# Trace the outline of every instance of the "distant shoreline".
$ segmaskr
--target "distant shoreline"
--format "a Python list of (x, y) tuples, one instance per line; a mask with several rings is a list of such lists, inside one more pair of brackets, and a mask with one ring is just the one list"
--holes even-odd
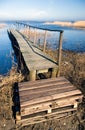
[(45, 22), (44, 24), (59, 25), (62, 26), (72, 27), (81, 28), (85, 28), (85, 21), (81, 21), (71, 22), (63, 22), (59, 21), (55, 21), (53, 22)]
[(0, 29), (7, 26), (8, 25), (4, 23), (0, 23)]

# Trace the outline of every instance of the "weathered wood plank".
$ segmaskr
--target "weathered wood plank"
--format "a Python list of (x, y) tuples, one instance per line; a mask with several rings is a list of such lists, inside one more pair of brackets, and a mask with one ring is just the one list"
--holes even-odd
[(49, 96), (56, 94), (56, 95), (62, 93), (63, 96), (63, 93), (67, 92), (76, 91), (78, 89), (76, 89), (72, 87), (73, 88), (69, 88), (64, 90), (65, 89), (57, 90), (52, 90), (47, 92), (43, 92), (32, 94), (27, 95), (29, 94), (27, 94), (23, 96), (20, 96), (20, 100), (21, 102), (29, 100), (32, 100), (36, 98), (36, 99), (39, 98)]
[(29, 117), (28, 119), (24, 119), (20, 121), (17, 121), (16, 124), (21, 124), (23, 126), (34, 124), (44, 122), (51, 120), (53, 119), (51, 118), (55, 119), (59, 119), (63, 117), (67, 116), (67, 113), (63, 113), (65, 114), (59, 114), (54, 117), (50, 118), (43, 117), (45, 118), (43, 119), (39, 117), (40, 118), (32, 118), (32, 120), (29, 120)]
[(26, 99), (24, 99), (20, 102), (21, 106), (21, 107), (27, 105), (29, 105), (37, 103), (41, 103), (45, 101), (53, 100), (58, 99), (62, 97), (63, 98), (70, 96), (77, 95), (75, 94), (80, 94), (82, 93), (78, 90), (74, 90), (74, 91), (67, 92), (56, 94), (45, 96), (34, 99), (30, 100)]
[[(66, 112), (68, 112), (69, 111), (67, 107), (71, 107), (70, 111), (75, 110), (76, 110), (76, 108), (72, 108), (72, 104), (69, 103), (67, 106), (67, 104), (63, 105), (58, 108), (54, 109), (57, 111), (53, 113), (52, 112), (53, 110), (50, 108), (46, 109), (42, 108), (44, 109), (34, 111), (28, 110), (30, 111), (25, 111), (22, 113), (21, 111), (22, 118), (24, 116), (33, 114), (45, 111), (46, 113), (46, 117), (47, 115), (47, 111), (50, 109), (51, 109), (51, 113), (52, 114), (48, 114), (51, 115), (60, 114)], [(64, 106), (64, 111), (63, 109)], [(59, 111), (59, 109), (60, 109), (60, 110)]]
[(26, 125), (31, 124), (42, 122), (49, 120), (56, 119), (58, 119), (64, 116), (67, 116), (68, 114), (68, 112), (74, 111), (77, 109), (69, 108), (71, 109), (67, 109), (63, 111), (63, 110), (59, 112), (60, 111), (53, 113), (51, 113), (43, 115), (38, 116), (36, 115), (35, 117), (31, 117), (26, 119), (21, 119), (23, 120), (16, 122), (18, 123), (22, 123), (20, 124), (24, 125), (28, 124)]
[[(64, 100), (64, 99), (59, 101), (55, 101), (50, 103), (47, 102), (47, 103), (48, 104), (44, 103), (37, 105), (38, 104), (35, 105), (34, 103), (34, 106), (29, 106), (21, 107), (21, 114), (22, 116), (31, 114), (39, 112), (46, 111), (49, 109), (51, 109), (51, 111), (56, 108), (56, 109), (59, 108), (70, 106), (75, 106), (75, 102), (76, 102), (75, 100), (80, 98), (78, 97), (78, 95), (77, 97), (74, 98), (76, 99), (72, 98), (72, 99), (69, 98)], [(69, 100), (70, 99), (70, 102)], [(77, 103), (78, 103), (79, 102), (77, 102)]]
[(24, 82), (20, 83), (19, 83), (18, 87), (19, 85), (19, 91), (27, 90), (32, 89), (40, 88), (48, 86), (53, 86), (51, 85), (60, 84), (58, 85), (65, 83), (71, 83), (69, 81), (62, 77), (57, 77), (59, 78), (52, 78), (48, 79), (38, 80), (34, 82), (30, 81), (31, 82), (26, 82), (22, 83)]
[[(47, 83), (43, 85), (43, 84), (41, 84), (39, 85), (39, 84), (38, 85), (34, 87), (34, 85), (29, 87), (29, 86), (24, 89), (24, 85), (23, 88), (21, 88), (19, 87), (19, 92), (21, 92), (21, 91), (26, 91), (26, 90), (32, 91), (32, 92), (35, 91), (35, 92), (40, 89), (40, 90), (43, 90), (44, 89), (45, 90), (45, 89), (53, 89), (53, 88), (59, 89), (60, 88), (61, 89), (61, 88), (64, 88), (68, 86), (73, 86), (75, 89), (76, 87), (75, 87), (68, 82), (62, 82), (62, 83), (61, 82), (58, 82), (56, 83), (56, 82), (54, 82), (50, 84), (49, 83)], [(61, 88), (60, 88), (61, 85)], [(68, 85), (66, 86), (66, 85)]]
[[(80, 94), (75, 94), (77, 95), (70, 96), (63, 98), (62, 97), (59, 99), (52, 100), (41, 102), (43, 103), (36, 103), (29, 105), (23, 105), (21, 108), (22, 111), (24, 108), (27, 109), (25, 108), (29, 109), (27, 108), (31, 109), (35, 108), (36, 110), (38, 108), (50, 106), (54, 108), (56, 105), (56, 107), (60, 107), (62, 103), (62, 105), (64, 105), (68, 103), (68, 100), (69, 102), (69, 103), (73, 103), (75, 101), (79, 99), (81, 100), (83, 96)], [(68, 104), (68, 105), (69, 105), (70, 104)]]
[(27, 94), (29, 98), (31, 96), (32, 98), (32, 95), (36, 95), (39, 96), (41, 94), (45, 95), (43, 94), (45, 93), (49, 94), (50, 91), (52, 95), (53, 91), (55, 94), (56, 90), (58, 92), (56, 94), (60, 92), (61, 92), (61, 93), (66, 91), (77, 90), (76, 87), (75, 87), (71, 85), (70, 87), (69, 83), (65, 84), (61, 84), (59, 87), (58, 85), (60, 84), (57, 85), (49, 86), (43, 89), (44, 88), (39, 88), (35, 89), (31, 90), (33, 89), (29, 90), (27, 90), (19, 92), (20, 98), (24, 97), (22, 96), (26, 97)]

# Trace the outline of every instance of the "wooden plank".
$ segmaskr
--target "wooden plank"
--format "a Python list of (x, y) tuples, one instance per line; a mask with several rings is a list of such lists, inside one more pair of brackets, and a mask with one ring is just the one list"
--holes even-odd
[(40, 88), (53, 85), (56, 84), (71, 83), (69, 81), (62, 77), (58, 77), (60, 78), (51, 78), (47, 79), (39, 80), (33, 82), (29, 81), (30, 82), (26, 82), (22, 83), (24, 82), (20, 83), (19, 82), (19, 86), (18, 84), (19, 88), (19, 91), (28, 90), (29, 89), (33, 89)]
[[(52, 118), (48, 118), (48, 119), (44, 117), (44, 119), (40, 118), (37, 119), (36, 117), (36, 119), (32, 118), (32, 120), (29, 120), (29, 117), (28, 119), (24, 119), (20, 121), (17, 121), (16, 124), (21, 124), (23, 126), (30, 125), (38, 123), (45, 122), (51, 120), (52, 120)], [(53, 119), (59, 119), (64, 117), (67, 116), (67, 113), (63, 113), (65, 114), (60, 114), (56, 115)]]
[(42, 63), (38, 62), (37, 64), (33, 64), (33, 66), (31, 63), (31, 66), (29, 62), (26, 62), (26, 66), (27, 66), (29, 70), (34, 70), (34, 67), (36, 71), (37, 70), (46, 69), (53, 68), (57, 65), (49, 61), (43, 61)]
[[(45, 104), (43, 105), (41, 104), (41, 106), (40, 107), (37, 107), (37, 104), (36, 107), (33, 107), (33, 106), (32, 107), (31, 106), (28, 107), (27, 105), (26, 107), (23, 108), (21, 108), (21, 116), (25, 116), (25, 115), (33, 114), (38, 112), (46, 111), (50, 109), (52, 111), (53, 109), (58, 109), (58, 108), (67, 107), (67, 106), (74, 106), (75, 105), (75, 100), (73, 99), (73, 100), (71, 100), (70, 102), (66, 100), (65, 101), (63, 100), (62, 102), (60, 102), (59, 101), (57, 103), (55, 102), (55, 104), (53, 104), (53, 106), (52, 106), (52, 103), (50, 105), (47, 105), (47, 104), (46, 105)], [(64, 102), (63, 102), (64, 101)], [(51, 106), (51, 107), (50, 107)], [(75, 108), (76, 108), (76, 107)]]
[(64, 116), (67, 116), (69, 114), (67, 113), (73, 111), (77, 110), (75, 109), (70, 108), (72, 109), (67, 109), (63, 111), (63, 110), (59, 112), (60, 111), (57, 112), (48, 114), (36, 116), (31, 118), (23, 119), (22, 120), (17, 122), (18, 123), (22, 123), (22, 125), (27, 125), (25, 124), (29, 125), (27, 124), (32, 124), (41, 122), (54, 119), (58, 119)]
[(60, 107), (61, 104), (64, 105), (68, 103), (69, 100), (69, 103), (73, 103), (73, 101), (75, 101), (79, 99), (81, 100), (83, 96), (80, 94), (75, 94), (77, 95), (70, 96), (63, 98), (62, 97), (59, 99), (52, 100), (48, 101), (45, 101), (41, 103), (36, 103), (29, 105), (25, 105), (21, 106), (21, 109), (23, 112), (24, 108), (27, 109), (29, 108), (30, 109), (36, 108), (35, 109), (49, 106), (53, 107), (57, 106), (55, 107)]
[(78, 89), (72, 85), (71, 84), (66, 82), (65, 84), (65, 82), (61, 83), (59, 82), (58, 84), (54, 83), (52, 84), (54, 85), (50, 85), (46, 84), (45, 86), (41, 85), (39, 86), (41, 87), (33, 88), (31, 89), (32, 88), (28, 89), (30, 88), (27, 88), (24, 90), (23, 91), (19, 90), (20, 95), (21, 95), (22, 97), (23, 93), (27, 92), (25, 93), (29, 93), (32, 94), (30, 93), (36, 94), (34, 93), (44, 92), (52, 90), (56, 90), (63, 89), (73, 88)]
[(20, 102), (21, 106), (21, 107), (27, 105), (31, 105), (36, 103), (40, 103), (46, 101), (58, 99), (62, 97), (62, 98), (75, 95), (76, 94), (80, 94), (82, 93), (78, 90), (74, 90), (74, 91), (67, 92), (56, 94), (51, 95), (49, 96), (45, 96), (34, 99), (31, 100), (25, 99), (24, 100)]
[[(62, 93), (62, 94), (66, 92), (76, 91), (78, 89), (76, 89), (72, 87), (71, 89), (71, 87), (69, 88), (64, 90), (64, 89), (57, 90), (53, 90), (46, 92), (42, 92), (33, 94), (27, 93), (29, 94), (25, 93), (27, 94), (23, 96), (20, 95), (20, 102), (26, 101), (29, 100), (29, 101), (35, 99), (39, 98), (43, 97), (41, 98), (48, 96), (50, 96), (56, 94), (56, 95)], [(68, 85), (68, 87), (69, 87), (69, 86)]]
[(45, 53), (42, 52), (41, 49), (37, 48), (39, 47), (34, 46), (34, 44), (32, 44), (29, 40), (28, 43), (31, 47), (32, 46), (33, 51), (38, 55), (39, 55), (44, 58), (51, 61), (52, 62), (56, 63), (56, 64), (58, 63), (54, 60), (52, 60), (50, 56)]
[(44, 102), (40, 104), (29, 105), (27, 106), (21, 107), (21, 115), (33, 114), (34, 113), (43, 111), (47, 111), (48, 109), (52, 109), (51, 110), (55, 108), (59, 108), (72, 105), (75, 107), (73, 108), (77, 108), (77, 106), (76, 105), (80, 102), (75, 101), (78, 99), (81, 99), (83, 97), (81, 96), (77, 96), (75, 97), (70, 97), (66, 99), (52, 101), (45, 103), (47, 102)]
[(68, 82), (56, 82), (58, 83), (54, 82), (50, 84), (47, 84), (47, 83), (43, 85), (44, 84), (40, 84), (40, 86), (38, 83), (38, 85), (34, 87), (34, 85), (32, 86), (28, 86), (28, 89), (26, 86), (25, 90), (23, 85), (23, 88), (19, 88), (19, 92), (29, 90), (29, 91), (33, 91), (33, 89), (36, 93), (36, 90), (42, 89), (40, 90), (45, 89), (50, 88), (48, 89), (53, 88), (51, 89), (56, 88), (60, 88), (61, 85), (61, 88), (67, 86), (65, 85), (69, 86), (67, 85), (72, 86), (75, 88), (77, 87), (75, 87)]
[[(65, 83), (67, 84), (61, 84), (60, 86), (58, 85), (49, 86), (44, 88), (45, 89), (41, 88), (33, 89), (34, 90), (30, 89), (32, 90), (26, 90), (19, 92), (20, 98), (24, 96), (28, 95), (29, 98), (31, 96), (32, 98), (32, 95), (36, 95), (39, 96), (41, 94), (47, 93), (52, 92), (50, 93), (54, 92), (55, 94), (56, 90), (59, 94), (59, 92), (63, 92), (73, 90), (77, 90), (76, 87), (75, 87), (71, 85), (68, 84), (70, 83)], [(57, 93), (56, 92), (56, 94), (57, 94)]]
[(45, 70), (37, 70), (37, 74), (41, 73), (45, 73), (48, 72), (48, 69), (43, 69)]

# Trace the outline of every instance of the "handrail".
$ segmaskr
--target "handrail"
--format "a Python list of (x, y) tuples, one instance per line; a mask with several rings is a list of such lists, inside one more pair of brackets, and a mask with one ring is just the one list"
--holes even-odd
[(26, 24), (22, 22), (16, 22), (17, 24), (21, 24), (25, 26), (27, 26), (31, 28), (36, 28), (37, 29), (50, 31), (57, 31), (62, 33), (63, 31), (64, 30), (59, 30), (55, 29), (55, 30), (54, 29), (50, 29), (38, 27), (27, 24)]

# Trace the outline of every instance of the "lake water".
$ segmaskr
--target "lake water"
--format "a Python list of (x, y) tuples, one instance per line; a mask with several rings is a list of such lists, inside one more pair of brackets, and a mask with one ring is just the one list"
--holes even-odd
[[(85, 29), (80, 29), (68, 27), (59, 26), (55, 25), (47, 25), (42, 23), (32, 22), (28, 22), (29, 24), (39, 27), (43, 28), (52, 29), (57, 30), (55, 29), (60, 30), (64, 30), (63, 39), (63, 48), (64, 50), (68, 50), (78, 52), (85, 52)], [(55, 42), (53, 46), (53, 43), (52, 46), (51, 44), (52, 48), (54, 48)]]
[[(63, 49), (65, 50), (69, 50), (79, 52), (85, 52), (85, 30), (71, 28), (58, 26), (54, 25), (46, 25), (41, 22), (34, 22), (30, 21), (32, 22), (26, 22), (32, 25), (37, 26), (44, 28), (55, 29), (60, 29), (64, 30), (63, 41)], [(14, 23), (12, 22), (5, 22), (8, 24), (8, 27), (2, 29), (0, 29), (0, 75), (5, 74), (10, 70), (13, 64), (13, 58), (15, 63), (16, 63), (16, 58), (14, 54), (14, 52), (11, 45), (11, 42), (8, 36), (7, 32), (7, 28), (9, 28), (9, 25), (11, 25)], [(54, 50), (55, 43), (50, 45), (52, 49), (53, 48)]]
[(9, 72), (11, 68), (14, 63), (13, 62), (13, 58), (14, 56), (14, 60), (16, 63), (15, 59), (16, 59), (14, 55), (14, 52), (11, 45), (11, 42), (8, 36), (7, 32), (7, 28), (3, 28), (5, 29), (0, 29), (0, 75), (3, 75), (4, 73), (4, 75), (8, 73)]

